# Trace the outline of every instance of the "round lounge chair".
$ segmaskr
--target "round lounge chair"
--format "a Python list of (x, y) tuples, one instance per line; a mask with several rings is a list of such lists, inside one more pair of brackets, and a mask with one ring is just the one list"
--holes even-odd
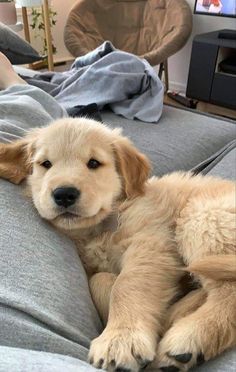
[(146, 59), (153, 66), (160, 65), (159, 76), (161, 77), (164, 69), (165, 77), (166, 89), (168, 89), (168, 71), (167, 58), (175, 53), (183, 47), (191, 33), (192, 27), (192, 15), (190, 7), (185, 0), (78, 0), (70, 12), (65, 26), (64, 37), (65, 44), (69, 51), (76, 57), (83, 55), (94, 49), (106, 40), (110, 40), (116, 48), (129, 52)]

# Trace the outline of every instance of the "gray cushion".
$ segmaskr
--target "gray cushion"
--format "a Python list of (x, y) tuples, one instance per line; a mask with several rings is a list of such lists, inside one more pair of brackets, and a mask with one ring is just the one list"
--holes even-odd
[(234, 180), (236, 180), (236, 146), (229, 151), (230, 152), (225, 153), (224, 157), (221, 157), (218, 161), (214, 163), (214, 166), (210, 169), (208, 173), (213, 176), (219, 176), (223, 178)]
[(193, 372), (235, 372), (236, 370), (236, 349), (234, 348), (233, 350), (229, 350), (224, 353), (216, 358), (206, 363), (205, 363), (198, 367), (193, 369)]
[(44, 352), (40, 352), (29, 350), (25, 350), (21, 348), (12, 348), (0, 346), (0, 372), (90, 372), (101, 371), (101, 369), (96, 369), (84, 362), (78, 359), (63, 355), (55, 354)]
[(73, 243), (40, 218), (30, 199), (25, 197), (21, 188), (1, 179), (0, 184), (0, 308), (0, 344), (5, 346), (18, 347), (70, 355), (86, 360), (88, 350), (91, 340), (101, 332), (101, 325), (90, 296), (86, 276), (75, 247)]
[(221, 149), (216, 153), (209, 158), (205, 160), (193, 169), (194, 173), (210, 174), (214, 176), (218, 176), (227, 179), (236, 180), (236, 140), (234, 140)]
[(103, 113), (103, 121), (111, 127), (122, 127), (124, 134), (131, 138), (138, 148), (148, 155), (152, 162), (153, 168), (153, 174), (160, 176), (169, 172), (177, 170), (189, 170), (206, 159), (236, 138), (236, 125), (231, 121), (199, 114), (189, 111), (175, 108), (165, 105), (162, 116), (158, 124), (152, 124), (129, 120), (122, 118), (109, 112)]
[(0, 23), (0, 51), (6, 55), (12, 64), (20, 64), (31, 63), (43, 59), (34, 48), (27, 42), (21, 38), (18, 34), (13, 31), (8, 27), (2, 23)]
[[(0, 346), (0, 372), (66, 372), (90, 372), (101, 371), (101, 369), (96, 369), (84, 362), (78, 359), (63, 355), (27, 350), (16, 348), (12, 348)], [(235, 351), (228, 351), (217, 358), (195, 369), (194, 372), (236, 372), (236, 355)]]
[[(76, 249), (73, 243), (40, 218), (30, 199), (24, 196), (21, 186), (17, 186), (0, 179), (0, 322), (0, 344), (5, 346), (25, 348), (69, 355), (86, 360), (90, 341), (101, 332), (101, 324), (91, 298), (88, 287), (87, 279)], [(31, 126), (45, 125), (52, 120), (63, 116), (65, 111), (49, 96), (40, 90), (28, 85), (15, 85), (6, 90), (0, 92), (0, 140), (10, 141), (22, 136), (27, 129)], [(0, 368), (2, 363), (0, 355)]]

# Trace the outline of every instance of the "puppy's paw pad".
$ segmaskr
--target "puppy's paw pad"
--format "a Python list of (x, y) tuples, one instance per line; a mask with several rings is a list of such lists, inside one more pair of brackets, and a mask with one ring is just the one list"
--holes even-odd
[(201, 348), (203, 345), (198, 342), (199, 338), (195, 332), (196, 330), (192, 324), (187, 326), (181, 322), (170, 328), (164, 336), (158, 346), (157, 355), (157, 363), (158, 367), (163, 371), (169, 372), (182, 371), (187, 371), (195, 365), (204, 361), (204, 359)]
[(176, 361), (184, 364), (189, 362), (190, 361), (192, 357), (192, 353), (183, 353), (185, 354), (171, 355), (169, 353), (168, 357), (169, 356), (175, 359)]
[[(192, 358), (192, 353), (185, 353), (183, 354), (179, 354), (175, 355), (167, 354), (170, 358), (184, 365), (188, 363)], [(164, 366), (160, 367), (160, 370), (163, 372), (177, 372), (181, 370), (178, 366), (172, 365), (168, 366)]]

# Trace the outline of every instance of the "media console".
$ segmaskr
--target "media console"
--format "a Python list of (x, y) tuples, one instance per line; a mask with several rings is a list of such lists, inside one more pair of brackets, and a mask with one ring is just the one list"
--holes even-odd
[[(236, 109), (236, 34), (235, 30), (221, 30), (195, 36), (193, 42), (186, 95), (187, 97), (227, 107), (232, 109)], [(230, 39), (227, 35), (231, 35)]]

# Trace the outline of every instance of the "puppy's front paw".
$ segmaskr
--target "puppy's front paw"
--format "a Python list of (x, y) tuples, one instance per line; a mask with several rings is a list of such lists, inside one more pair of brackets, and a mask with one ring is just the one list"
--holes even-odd
[(202, 350), (204, 349), (204, 345), (201, 343), (202, 339), (197, 327), (190, 323), (185, 323), (180, 321), (179, 323), (175, 325), (167, 331), (163, 338), (158, 346), (156, 361), (154, 362), (160, 370), (164, 372), (168, 372), (187, 371), (194, 366), (202, 364), (205, 360)]
[(122, 328), (120, 329), (105, 329), (103, 333), (97, 338), (92, 341), (89, 354), (89, 361), (96, 367), (118, 372), (136, 372), (145, 367), (152, 362), (155, 356), (156, 347), (156, 343), (154, 339), (143, 331), (135, 329)]

